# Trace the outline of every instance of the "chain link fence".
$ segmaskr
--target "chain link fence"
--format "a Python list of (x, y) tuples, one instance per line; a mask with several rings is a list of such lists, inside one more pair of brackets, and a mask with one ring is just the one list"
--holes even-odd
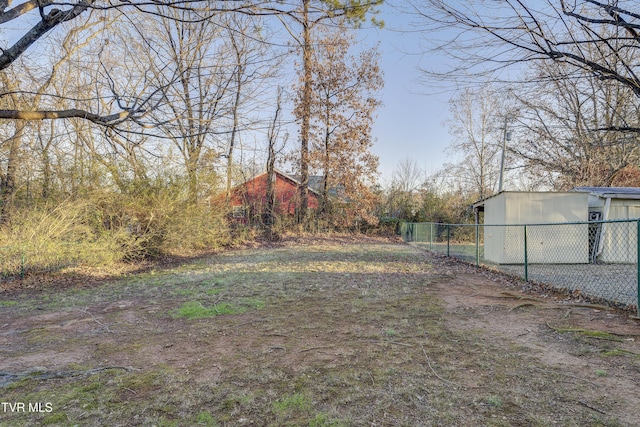
[(400, 230), (403, 239), (427, 250), (453, 257), (478, 265), (482, 265), (521, 277), (525, 280), (547, 285), (559, 290), (563, 290), (606, 301), (610, 304), (636, 310), (640, 313), (638, 256), (640, 220), (617, 220), (568, 223), (511, 225), (416, 223), (403, 223)]

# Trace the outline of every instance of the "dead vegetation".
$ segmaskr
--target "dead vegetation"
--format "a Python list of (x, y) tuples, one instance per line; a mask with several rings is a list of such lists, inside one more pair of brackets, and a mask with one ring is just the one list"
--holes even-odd
[(407, 245), (377, 239), (317, 238), (281, 242), (277, 245), (222, 253), (168, 270), (146, 272), (96, 286), (0, 294), (0, 375), (3, 402), (50, 402), (51, 412), (0, 412), (1, 425), (83, 425), (234, 426), (238, 425), (293, 426), (436, 425), (497, 426), (632, 426), (640, 418), (638, 324), (626, 314), (598, 306), (575, 304), (553, 295), (521, 293), (522, 283), (423, 253)]

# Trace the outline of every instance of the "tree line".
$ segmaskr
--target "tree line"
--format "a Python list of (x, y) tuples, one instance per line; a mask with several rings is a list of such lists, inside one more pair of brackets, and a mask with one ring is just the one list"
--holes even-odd
[[(269, 166), (280, 165), (301, 176), (299, 221), (305, 221), (309, 174), (324, 176), (324, 192), (342, 181), (345, 199), (371, 200), (368, 190), (376, 172), (377, 160), (370, 152), (372, 123), (383, 81), (376, 48), (357, 49), (353, 31), (366, 22), (375, 22), (376, 8), (382, 1), (347, 0), (343, 1), (308, 0), (239, 2), (234, 0), (205, 1), (185, 0), (110, 2), (102, 0), (59, 2), (26, 0), (18, 3), (4, 3), (0, 11), (0, 25), (6, 36), (0, 47), (0, 219), (2, 244), (36, 239), (26, 231), (27, 218), (36, 223), (67, 206), (78, 225), (59, 240), (98, 240), (111, 235), (134, 254), (161, 252), (166, 244), (180, 245), (180, 230), (195, 228), (202, 241), (190, 244), (197, 248), (212, 244), (213, 235), (201, 231), (207, 227), (227, 231), (225, 203), (218, 205), (214, 197)], [(338, 217), (326, 196), (321, 210), (328, 223)]]
[[(354, 50), (353, 30), (375, 19), (381, 0), (216, 1), (105, 2), (101, 0), (60, 3), (28, 0), (15, 4), (5, 3), (0, 11), (0, 26), (7, 35), (0, 49), (0, 121), (0, 221), (5, 229), (19, 229), (30, 213), (50, 216), (51, 206), (91, 201), (93, 217), (80, 220), (79, 236), (92, 228), (93, 238), (121, 230), (120, 239), (132, 239), (141, 247), (162, 248), (176, 228), (186, 227), (178, 219), (195, 224), (211, 223), (211, 195), (230, 192), (230, 188), (258, 171), (284, 165), (300, 177), (300, 221), (305, 219), (310, 174), (323, 176), (323, 193), (340, 184), (346, 200), (355, 201), (351, 219), (397, 218), (463, 221), (470, 201), (487, 197), (502, 189), (567, 189), (580, 185), (638, 185), (640, 179), (638, 101), (640, 94), (636, 55), (640, 46), (640, 17), (633, 2), (622, 0), (464, 1), (405, 1), (405, 12), (423, 33), (433, 52), (448, 58), (446, 65), (423, 68), (424, 81), (437, 87), (451, 83), (458, 89), (450, 102), (451, 151), (460, 159), (428, 175), (409, 160), (399, 165), (388, 186), (375, 188), (377, 158), (371, 154), (371, 130), (383, 81), (376, 48)], [(336, 225), (345, 215), (325, 196), (319, 211)], [(30, 238), (9, 232), (1, 241)]]

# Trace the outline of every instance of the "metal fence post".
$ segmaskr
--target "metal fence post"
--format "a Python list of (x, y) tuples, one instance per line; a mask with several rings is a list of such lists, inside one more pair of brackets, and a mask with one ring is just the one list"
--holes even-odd
[(430, 223), (429, 232), (429, 246), (430, 250), (433, 250), (433, 223)]
[(479, 266), (479, 225), (477, 222), (475, 225), (475, 242), (476, 262), (476, 266)]
[(447, 257), (451, 256), (450, 255), (450, 224), (447, 224)]
[(528, 226), (524, 225), (524, 280), (528, 282), (528, 258), (527, 239), (527, 227)]
[(636, 237), (637, 255), (636, 259), (637, 281), (637, 302), (636, 300), (638, 318), (640, 315), (640, 220), (638, 220), (637, 223)]
[(20, 276), (22, 280), (23, 280), (25, 276), (26, 260), (25, 252), (26, 251), (22, 250), (21, 257), (21, 271)]

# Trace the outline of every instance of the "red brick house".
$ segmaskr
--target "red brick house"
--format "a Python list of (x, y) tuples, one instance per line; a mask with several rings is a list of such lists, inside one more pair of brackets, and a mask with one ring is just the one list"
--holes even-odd
[[(267, 172), (256, 176), (244, 183), (235, 187), (231, 190), (230, 205), (233, 210), (233, 217), (244, 222), (254, 218), (259, 218), (262, 214), (266, 205), (266, 197), (268, 178)], [(294, 216), (299, 204), (299, 194), (298, 190), (300, 182), (288, 175), (280, 171), (274, 170), (275, 180), (275, 204), (274, 206), (275, 214), (279, 216)], [(309, 187), (308, 209), (317, 209), (320, 205), (319, 201), (321, 196), (317, 191)]]

